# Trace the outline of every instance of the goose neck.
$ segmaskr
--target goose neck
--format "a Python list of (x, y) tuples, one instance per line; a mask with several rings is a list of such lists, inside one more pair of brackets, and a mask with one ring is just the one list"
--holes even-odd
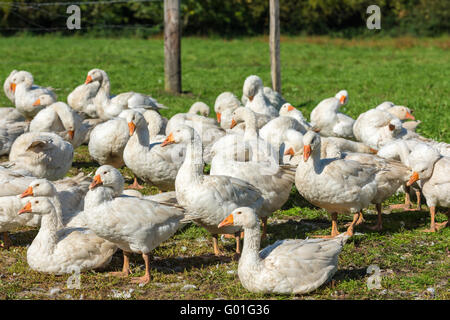
[(60, 224), (55, 208), (52, 208), (51, 212), (46, 214), (42, 217), (41, 224), (39, 231), (32, 245), (34, 246), (39, 246), (39, 250), (48, 254), (51, 254), (54, 250), (57, 244), (58, 239), (57, 234), (58, 228)]
[(184, 172), (188, 172), (191, 180), (200, 180), (203, 176), (203, 168), (204, 166), (202, 152), (202, 142), (198, 134), (195, 134), (193, 138), (191, 139), (187, 145), (186, 152), (185, 160), (180, 171), (182, 168)]
[(249, 266), (253, 269), (257, 268), (261, 265), (261, 260), (259, 256), (260, 244), (260, 227), (258, 222), (257, 227), (249, 228), (244, 228), (244, 242), (243, 249), (241, 257), (239, 261), (239, 267), (245, 266)]

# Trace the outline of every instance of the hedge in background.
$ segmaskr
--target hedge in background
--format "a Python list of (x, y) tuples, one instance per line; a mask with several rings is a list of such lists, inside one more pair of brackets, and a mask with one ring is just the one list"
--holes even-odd
[[(283, 34), (328, 34), (342, 36), (369, 34), (434, 36), (448, 33), (450, 26), (450, 6), (443, 0), (311, 0), (280, 0), (280, 17)], [(269, 0), (181, 0), (183, 35), (217, 35), (226, 37), (267, 34), (269, 26)], [(100, 35), (118, 35), (133, 34), (139, 36), (145, 36), (161, 33), (163, 26), (163, 0), (156, 0), (151, 2), (137, 2), (110, 4), (80, 5), (82, 16), (82, 33), (87, 32)], [(50, 6), (30, 7), (30, 3), (49, 2), (49, 0), (3, 1), (0, 5), (0, 32), (5, 35), (13, 34), (28, 29), (32, 32), (37, 33), (52, 31), (70, 35), (74, 31), (64, 30), (67, 17), (66, 6)], [(381, 8), (382, 19), (381, 24), (382, 30), (374, 32), (366, 29), (366, 8), (374, 3)], [(13, 3), (8, 5), (3, 2)]]

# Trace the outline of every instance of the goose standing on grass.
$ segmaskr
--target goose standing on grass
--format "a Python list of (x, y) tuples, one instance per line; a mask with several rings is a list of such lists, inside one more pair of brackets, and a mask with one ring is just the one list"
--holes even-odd
[[(148, 128), (144, 117), (141, 113), (134, 110), (124, 110), (120, 116), (126, 119), (128, 124), (130, 137), (124, 149), (123, 158), (126, 165), (138, 177), (148, 183), (155, 186), (164, 191), (174, 190), (177, 173), (183, 162), (185, 150), (184, 146), (173, 146), (162, 148), (160, 143), (150, 143)], [(135, 183), (132, 187), (139, 187), (135, 179)]]
[(348, 237), (345, 233), (331, 240), (317, 239), (299, 239), (279, 240), (260, 251), (260, 227), (256, 213), (252, 208), (242, 207), (236, 209), (220, 223), (218, 227), (238, 226), (243, 228), (245, 236), (242, 254), (239, 260), (238, 271), (239, 278), (243, 286), (249, 291), (259, 293), (300, 294), (311, 292), (330, 280), (336, 272), (338, 267), (338, 257)]
[(15, 140), (21, 135), (29, 130), (29, 122), (25, 121), (25, 118), (14, 108), (0, 108), (0, 156), (9, 154), (12, 145)]
[(61, 228), (60, 223), (60, 213), (51, 200), (46, 197), (32, 197), (22, 209), (17, 214), (31, 213), (42, 215), (41, 226), (37, 235), (30, 246), (27, 251), (27, 261), (31, 269), (41, 272), (49, 273), (62, 274), (72, 273), (75, 271), (83, 271), (105, 267), (111, 260), (112, 256), (116, 250), (116, 246), (112, 243), (105, 240), (97, 236), (91, 230), (76, 228)]
[[(450, 214), (450, 157), (446, 157), (439, 154), (436, 150), (429, 146), (423, 144), (418, 146), (409, 154), (409, 162), (413, 172), (407, 184), (409, 186), (420, 179), (422, 188), (422, 192), (425, 198), (430, 211), (431, 219), (431, 224), (429, 229), (423, 230), (426, 232), (435, 232), (444, 227), (449, 226)], [(443, 223), (435, 223), (436, 206), (447, 208), (446, 214), (449, 219)]]
[(17, 109), (27, 120), (31, 120), (43, 107), (34, 105), (35, 101), (39, 98), (40, 95), (47, 94), (53, 99), (52, 103), (56, 101), (57, 98), (52, 88), (46, 88), (34, 85), (33, 86), (34, 81), (33, 77), (30, 72), (21, 71), (14, 74), (11, 80), (10, 86), (10, 90), (14, 93), (14, 99), (15, 105)]
[(244, 106), (249, 108), (256, 113), (259, 113), (273, 117), (277, 117), (279, 114), (278, 110), (274, 107), (264, 93), (263, 87), (263, 83), (260, 77), (252, 75), (247, 77), (244, 83), (243, 88), (243, 95), (248, 97), (248, 101)]
[(123, 158), (123, 153), (130, 136), (129, 133), (129, 129), (125, 119), (118, 117), (95, 126), (91, 132), (88, 147), (89, 153), (92, 158), (101, 165), (110, 165), (116, 168), (120, 168), (125, 164)]
[(68, 105), (73, 109), (81, 114), (85, 115), (91, 118), (97, 118), (98, 116), (96, 112), (94, 103), (94, 99), (98, 92), (100, 88), (100, 81), (93, 81), (88, 83), (84, 83), (78, 86), (68, 95), (67, 100)]
[(204, 165), (202, 154), (202, 144), (199, 134), (191, 127), (183, 126), (168, 135), (162, 146), (179, 143), (187, 143), (186, 155), (183, 164), (179, 170), (175, 181), (176, 195), (178, 204), (186, 208), (186, 216), (184, 221), (192, 221), (208, 230), (213, 236), (213, 246), (215, 255), (220, 255), (218, 244), (218, 234), (234, 234), (236, 238), (236, 253), (240, 255), (240, 235), (241, 227), (227, 227), (219, 229), (218, 224), (234, 209), (241, 206), (249, 206), (258, 211), (264, 201), (259, 190), (245, 181), (228, 176), (216, 175), (204, 175), (203, 171)]
[(23, 134), (16, 139), (11, 148), (8, 162), (1, 164), (13, 170), (22, 170), (37, 178), (45, 178), (51, 180), (58, 180), (64, 177), (71, 167), (74, 154), (74, 150), (71, 144), (65, 141), (56, 134), (48, 132), (29, 132)]
[[(352, 152), (343, 154), (343, 159), (357, 161), (364, 165), (368, 165), (376, 169), (375, 180), (377, 183), (377, 192), (371, 202), (376, 205), (377, 214), (377, 222), (374, 226), (370, 227), (373, 230), (382, 231), (382, 203), (391, 196), (402, 186), (407, 182), (412, 172), (410, 168), (398, 161), (385, 159), (372, 154), (356, 153), (350, 153)], [(356, 225), (358, 225), (364, 221), (361, 213)]]
[[(57, 134), (70, 143), (71, 143), (74, 149), (81, 145), (85, 140), (86, 136), (88, 133), (88, 127), (83, 122), (80, 116), (67, 105), (63, 102), (57, 102), (48, 106), (37, 114), (30, 123), (30, 132), (52, 132)], [(34, 103), (37, 105), (48, 99), (51, 96), (43, 95)]]
[(295, 184), (299, 193), (308, 201), (314, 205), (323, 208), (332, 214), (332, 231), (330, 237), (336, 237), (339, 233), (337, 227), (337, 214), (342, 213), (354, 213), (353, 220), (347, 230), (346, 234), (350, 236), (353, 235), (353, 229), (360, 217), (362, 209), (367, 208), (377, 194), (377, 184), (376, 177), (377, 169), (369, 165), (352, 160), (341, 159), (337, 158), (325, 159), (321, 159), (321, 139), (320, 135), (312, 131), (308, 131), (303, 138), (304, 149), (303, 154), (304, 161), (300, 161), (297, 168), (295, 179)]
[(339, 108), (348, 103), (348, 94), (346, 90), (341, 90), (333, 97), (322, 100), (311, 112), (311, 125), (321, 131), (320, 134), (324, 136), (339, 137), (350, 139), (354, 139), (353, 127), (355, 120), (347, 115), (339, 112)]
[[(131, 280), (135, 283), (146, 283), (150, 282), (149, 264), (151, 251), (169, 238), (182, 226), (180, 222), (184, 215), (184, 210), (178, 206), (171, 205), (134, 197), (124, 196), (115, 197), (105, 196), (105, 191), (93, 193), (97, 198), (98, 205), (92, 205), (93, 200), (86, 204), (82, 216), (88, 228), (100, 237), (113, 243), (123, 250), (124, 260), (122, 272), (113, 273), (113, 275), (125, 277), (129, 275), (129, 257), (132, 252), (142, 254), (145, 264), (145, 276)], [(96, 189), (123, 189), (123, 179), (118, 171), (110, 166), (101, 166), (97, 170), (88, 195)]]
[(159, 103), (152, 97), (140, 93), (130, 92), (122, 93), (110, 99), (110, 81), (105, 71), (98, 69), (91, 69), (88, 73), (85, 83), (86, 84), (97, 81), (101, 84), (100, 88), (94, 99), (94, 102), (98, 116), (102, 119), (111, 119), (119, 115), (122, 110), (132, 108), (142, 108), (159, 110), (160, 109), (167, 109), (167, 107)]

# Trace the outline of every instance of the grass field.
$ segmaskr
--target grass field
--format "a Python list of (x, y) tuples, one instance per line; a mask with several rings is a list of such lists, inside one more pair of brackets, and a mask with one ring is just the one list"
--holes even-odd
[[(151, 283), (143, 287), (131, 284), (126, 280), (109, 277), (106, 272), (121, 269), (122, 256), (118, 252), (106, 270), (82, 273), (80, 289), (68, 289), (65, 282), (70, 277), (41, 274), (30, 270), (26, 262), (26, 247), (36, 234), (37, 230), (23, 229), (11, 234), (15, 245), (8, 250), (0, 250), (0, 299), (53, 299), (256, 299), (450, 299), (448, 279), (450, 274), (449, 227), (433, 235), (419, 231), (429, 225), (429, 213), (424, 205), (419, 212), (394, 212), (384, 215), (384, 231), (372, 232), (363, 225), (355, 230), (360, 233), (349, 240), (340, 256), (339, 270), (332, 281), (310, 294), (301, 296), (262, 295), (249, 293), (241, 286), (237, 274), (237, 262), (232, 260), (234, 242), (227, 239), (221, 241), (227, 256), (214, 258), (208, 233), (195, 225), (188, 225), (154, 251)], [(12, 69), (31, 71), (37, 84), (55, 87), (60, 100), (64, 101), (73, 88), (84, 81), (89, 70), (95, 67), (105, 69), (110, 77), (113, 94), (131, 90), (150, 94), (171, 109), (161, 112), (166, 116), (186, 111), (193, 102), (200, 100), (211, 106), (212, 116), (215, 98), (223, 91), (231, 91), (241, 97), (244, 78), (252, 73), (258, 75), (270, 86), (269, 52), (266, 38), (247, 38), (228, 41), (216, 39), (187, 38), (182, 41), (183, 94), (177, 97), (164, 93), (163, 40), (57, 38), (53, 37), (0, 38), (0, 80), (5, 79)], [(434, 139), (450, 142), (450, 67), (450, 38), (426, 39), (402, 38), (393, 39), (345, 40), (317, 37), (313, 38), (282, 38), (282, 80), (284, 97), (307, 116), (317, 103), (344, 88), (349, 91), (349, 103), (342, 110), (354, 117), (386, 100), (413, 108), (415, 117), (423, 121), (417, 132)], [(294, 189), (286, 206), (269, 219), (268, 238), (263, 245), (285, 238), (304, 238), (313, 234), (329, 232), (331, 223), (326, 212), (307, 204)], [(85, 145), (77, 149), (71, 174), (94, 171), (97, 166), (90, 158)], [(374, 264), (381, 269), (381, 288), (369, 290), (367, 268)], [(143, 262), (137, 254), (132, 261), (132, 276), (143, 276)], [(370, 208), (364, 216), (369, 225), (375, 222), (374, 208)], [(339, 219), (340, 230), (352, 217), (343, 214)], [(11, 106), (3, 93), (0, 97), (0, 106)], [(385, 205), (402, 201), (403, 196), (394, 196)], [(123, 169), (128, 184), (132, 181), (129, 170)], [(145, 194), (158, 192), (155, 188), (148, 187), (143, 190)], [(437, 221), (447, 218), (439, 211)], [(185, 284), (192, 284), (196, 288), (186, 289)]]

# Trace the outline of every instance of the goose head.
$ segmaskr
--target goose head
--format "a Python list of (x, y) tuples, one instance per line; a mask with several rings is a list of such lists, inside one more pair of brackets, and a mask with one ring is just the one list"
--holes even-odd
[(166, 138), (161, 145), (161, 147), (164, 147), (170, 144), (172, 144), (187, 143), (192, 141), (195, 139), (200, 139), (199, 135), (197, 134), (193, 128), (185, 125), (181, 125), (176, 130), (171, 132)]
[(55, 102), (57, 103), (53, 103), (50, 107), (54, 109), (61, 121), (65, 129), (66, 129), (69, 140), (73, 140), (75, 133), (76, 128), (79, 128), (76, 124), (76, 117), (73, 112), (72, 110), (66, 103), (62, 102)]
[(31, 88), (34, 82), (34, 80), (32, 74), (26, 71), (20, 71), (15, 73), (11, 80), (10, 87), (11, 92), (15, 92), (17, 85), (23, 84), (27, 88)]
[(136, 132), (136, 128), (137, 128), (148, 125), (143, 115), (139, 112), (131, 109), (127, 109), (127, 110), (122, 111), (119, 116), (119, 117), (125, 119), (128, 124), (130, 137), (131, 136)]
[(103, 82), (103, 80), (107, 79), (107, 76), (105, 71), (96, 68), (89, 71), (86, 78), (85, 83), (86, 84), (97, 81), (101, 83)]
[(56, 189), (52, 183), (45, 179), (37, 179), (33, 181), (32, 181), (28, 187), (20, 196), (20, 198), (31, 197), (43, 197), (54, 196), (58, 193)]
[(414, 111), (404, 106), (397, 106), (397, 105), (385, 110), (388, 112), (401, 120), (407, 120), (407, 119), (411, 120), (415, 120), (415, 118), (412, 114), (413, 112)]
[(440, 154), (437, 150), (430, 146), (422, 143), (415, 146), (410, 154), (409, 153), (408, 160), (409, 164), (413, 172), (408, 182), (407, 181), (407, 186), (411, 185), (418, 180), (427, 180), (432, 176), (435, 162), (441, 158)]
[(256, 123), (256, 119), (253, 111), (249, 108), (244, 107), (240, 107), (236, 109), (235, 109), (232, 114), (232, 119), (230, 127), (230, 129), (234, 128), (237, 124), (244, 122), (253, 118), (255, 119), (253, 119)]
[(321, 139), (319, 134), (313, 131), (309, 130), (303, 137), (303, 154), (304, 162), (306, 162), (310, 157), (312, 153), (319, 152), (320, 154), (321, 143)]
[(214, 110), (216, 114), (217, 118), (217, 120), (220, 124), (221, 120), (221, 116), (225, 111), (229, 110), (233, 110), (241, 106), (239, 99), (232, 93), (230, 92), (223, 92), (216, 98), (214, 106)]
[(295, 156), (303, 154), (303, 135), (299, 132), (295, 130), (290, 129), (285, 132), (283, 139), (285, 144), (285, 150), (284, 155), (289, 155), (291, 158)]
[(109, 187), (113, 189), (116, 195), (122, 194), (124, 186), (124, 181), (123, 177), (119, 171), (115, 168), (109, 165), (103, 165), (96, 170), (94, 178), (92, 182), (89, 187), (90, 191), (99, 186)]
[(348, 92), (345, 90), (340, 90), (335, 96), (336, 99), (338, 99), (341, 106), (344, 105), (346, 105), (348, 102)]
[(221, 222), (217, 227), (220, 228), (226, 226), (239, 226), (245, 228), (255, 228), (259, 226), (259, 221), (257, 216), (253, 208), (247, 207), (241, 207), (237, 208)]
[(190, 108), (188, 113), (194, 114), (198, 114), (198, 112), (201, 116), (208, 117), (210, 113), (210, 110), (208, 105), (204, 103), (199, 101), (200, 102), (195, 102)]
[(38, 107), (45, 107), (50, 105), (54, 103), (55, 101), (53, 97), (51, 95), (47, 94), (42, 94), (44, 95), (40, 95), (37, 100), (33, 103), (33, 106)]
[(285, 105), (284, 103), (280, 109), (279, 114), (282, 115), (287, 116), (291, 114), (291, 112), (299, 111), (289, 103), (285, 103)]
[(44, 215), (52, 213), (54, 210), (54, 206), (52, 202), (48, 198), (44, 197), (36, 197), (27, 202), (21, 210), (19, 210), (18, 214), (31, 213), (40, 215)]
[(243, 95), (247, 97), (248, 97), (249, 101), (251, 102), (256, 94), (262, 90), (263, 90), (263, 83), (261, 78), (255, 75), (250, 75), (252, 76), (247, 77), (244, 83), (243, 88)]

